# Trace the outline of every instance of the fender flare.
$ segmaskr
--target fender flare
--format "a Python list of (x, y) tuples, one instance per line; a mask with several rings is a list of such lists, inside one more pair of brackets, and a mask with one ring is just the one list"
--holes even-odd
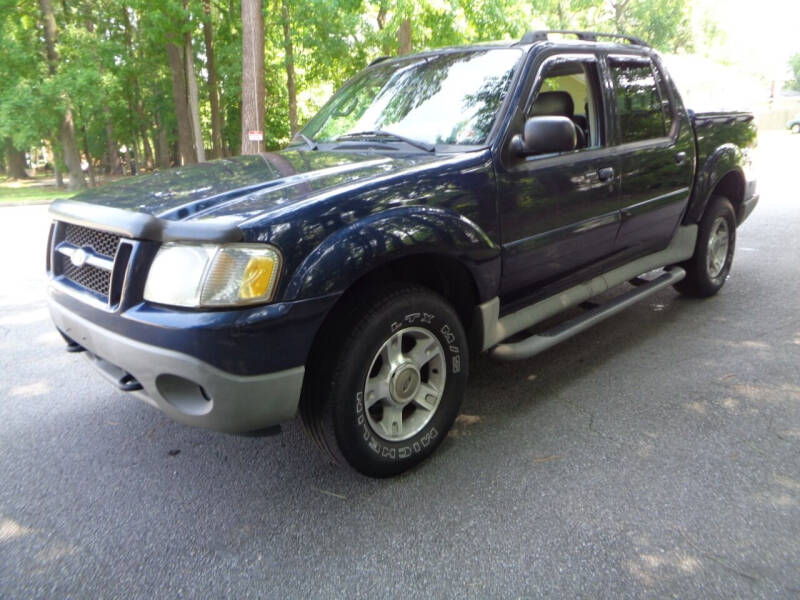
[[(742, 151), (737, 145), (728, 143), (723, 145), (716, 149), (714, 153), (710, 155), (698, 172), (695, 181), (695, 186), (683, 224), (689, 224), (698, 223), (702, 216), (715, 188), (725, 177), (732, 173), (736, 173), (744, 182), (745, 178), (742, 166), (744, 159)], [(738, 199), (730, 199), (734, 202)]]
[(480, 295), (495, 295), (500, 275), (500, 248), (483, 230), (470, 220), (452, 210), (423, 206), (403, 206), (376, 213), (354, 223), (330, 235), (305, 258), (292, 274), (285, 289), (285, 300), (305, 299), (343, 292), (356, 281), (371, 271), (394, 260), (420, 254), (439, 254), (458, 260), (471, 274)]

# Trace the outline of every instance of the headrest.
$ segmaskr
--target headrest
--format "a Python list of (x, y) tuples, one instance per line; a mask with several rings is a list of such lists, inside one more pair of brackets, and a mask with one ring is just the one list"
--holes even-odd
[(574, 115), (574, 103), (570, 94), (564, 91), (549, 91), (539, 93), (533, 105), (532, 116), (564, 116), (570, 118)]

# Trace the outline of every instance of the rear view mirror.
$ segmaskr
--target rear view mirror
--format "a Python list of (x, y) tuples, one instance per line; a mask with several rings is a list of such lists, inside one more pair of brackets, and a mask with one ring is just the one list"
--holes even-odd
[(528, 119), (525, 123), (523, 133), (515, 135), (511, 141), (510, 150), (517, 156), (523, 156), (570, 151), (575, 149), (577, 145), (577, 134), (575, 125), (569, 118), (561, 116), (540, 116)]

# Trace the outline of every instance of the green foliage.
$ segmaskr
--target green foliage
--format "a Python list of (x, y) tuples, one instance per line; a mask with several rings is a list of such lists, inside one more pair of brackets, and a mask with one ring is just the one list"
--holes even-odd
[(800, 53), (796, 53), (789, 59), (789, 67), (791, 71), (792, 77), (786, 84), (787, 89), (798, 91), (800, 91)]
[[(79, 146), (97, 162), (107, 152), (107, 132), (111, 130), (116, 146), (126, 146), (142, 166), (147, 150), (155, 148), (159, 129), (165, 131), (169, 147), (177, 140), (171, 76), (165, 50), (167, 42), (182, 44), (186, 33), (191, 37), (198, 85), (201, 121), (206, 145), (210, 146), (211, 119), (203, 27), (203, 0), (64, 0), (54, 3), (59, 33), (59, 66), (54, 74), (49, 72), (36, 0), (0, 0), (0, 140), (10, 137), (15, 147), (28, 149), (45, 143), (58, 151), (58, 130), (68, 98), (73, 110)], [(498, 39), (517, 39), (529, 28), (575, 28), (614, 31), (640, 35), (663, 51), (692, 50), (690, 3), (686, 0), (289, 0), (289, 20), (294, 57), (299, 123), (306, 122), (337, 88), (377, 56), (398, 53), (397, 32), (404, 20), (410, 20), (414, 50)], [(235, 154), (240, 144), (241, 68), (241, 21), (239, 0), (210, 0), (210, 21), (213, 30), (225, 148)], [(268, 147), (277, 148), (289, 140), (287, 76), (286, 72), (284, 26), (280, 0), (264, 0), (266, 76), (265, 137)], [(800, 67), (800, 57), (795, 57), (795, 75)]]
[(658, 49), (667, 52), (690, 51), (694, 49), (692, 36), (691, 19), (691, 5), (683, 0), (639, 0), (631, 3), (628, 17), (624, 22), (627, 33), (635, 34), (646, 39), (652, 45)]

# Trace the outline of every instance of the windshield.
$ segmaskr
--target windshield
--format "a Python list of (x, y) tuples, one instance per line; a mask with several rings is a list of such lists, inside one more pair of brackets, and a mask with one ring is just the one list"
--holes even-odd
[(503, 48), (441, 54), (379, 64), (358, 74), (336, 94), (302, 130), (303, 134), (321, 143), (334, 141), (345, 135), (378, 131), (432, 144), (476, 145), (484, 144), (510, 84), (514, 68), (521, 55), (520, 49)]

